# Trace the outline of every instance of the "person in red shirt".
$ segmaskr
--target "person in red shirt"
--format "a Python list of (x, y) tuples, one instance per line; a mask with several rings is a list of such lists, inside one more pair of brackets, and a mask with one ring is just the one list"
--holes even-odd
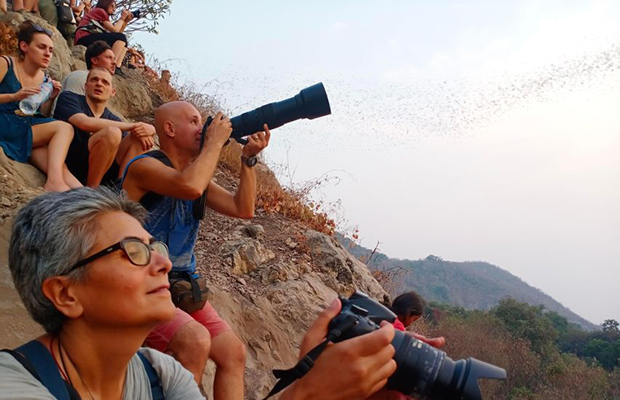
[[(396, 330), (405, 331), (411, 324), (417, 320), (424, 314), (424, 310), (426, 303), (424, 299), (414, 291), (403, 293), (394, 300), (390, 308), (397, 316), (397, 318), (394, 322), (393, 325)], [(406, 332), (410, 335), (437, 348), (441, 348), (445, 343), (445, 337), (428, 338), (420, 334), (412, 332)]]
[(394, 324), (395, 329), (405, 331), (407, 327), (420, 318), (423, 314), (426, 303), (424, 299), (414, 291), (403, 293), (395, 298), (390, 308), (398, 317)]
[(99, 0), (96, 5), (92, 10), (82, 17), (77, 29), (75, 36), (75, 44), (78, 45), (88, 46), (96, 41), (101, 40), (105, 41), (111, 46), (115, 56), (117, 70), (120, 74), (119, 68), (127, 51), (127, 39), (126, 35), (122, 33), (130, 22), (134, 17), (132, 13), (126, 10), (122, 10), (119, 20), (115, 23), (110, 22), (110, 18), (116, 11), (116, 0)]

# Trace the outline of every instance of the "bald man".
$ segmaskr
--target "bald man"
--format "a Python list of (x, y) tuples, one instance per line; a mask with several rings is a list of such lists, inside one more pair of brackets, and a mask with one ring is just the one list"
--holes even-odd
[[(194, 250), (200, 220), (193, 216), (194, 200), (207, 190), (206, 205), (215, 211), (228, 216), (247, 219), (252, 218), (254, 214), (256, 194), (256, 178), (253, 167), (256, 163), (256, 156), (268, 145), (270, 134), (268, 127), (264, 126), (265, 131), (253, 134), (242, 150), (240, 179), (237, 191), (234, 195), (212, 181), (221, 150), (232, 132), (232, 127), (229, 119), (218, 113), (206, 132), (204, 146), (200, 150), (200, 142), (203, 123), (197, 108), (186, 102), (172, 102), (159, 107), (155, 113), (155, 126), (161, 149), (141, 155), (130, 161), (125, 170), (122, 186), (132, 200), (140, 202), (150, 213), (145, 227), (156, 239), (167, 243), (173, 265), (170, 278), (186, 273), (193, 275), (196, 269)], [(203, 309), (189, 314), (177, 308), (174, 319), (170, 322), (157, 327), (149, 336), (146, 342), (149, 346), (172, 355), (194, 374), (195, 379), (200, 386), (207, 358), (211, 358), (217, 366), (213, 390), (215, 400), (243, 400), (244, 393), (245, 346), (227, 324), (207, 302)]]

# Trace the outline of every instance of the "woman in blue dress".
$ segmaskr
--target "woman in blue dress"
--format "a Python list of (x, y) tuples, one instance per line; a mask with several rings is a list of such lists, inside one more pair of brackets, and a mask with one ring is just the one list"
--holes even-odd
[(49, 191), (65, 191), (82, 185), (68, 170), (65, 165), (65, 159), (73, 137), (73, 128), (70, 124), (45, 117), (50, 114), (52, 103), (60, 90), (61, 84), (53, 80), (54, 88), (49, 100), (40, 106), (39, 113), (32, 116), (25, 116), (18, 110), (20, 101), (40, 91), (40, 86), (45, 78), (44, 70), (48, 67), (53, 51), (53, 44), (50, 31), (26, 20), (20, 27), (18, 33), (18, 46), (19, 58), (4, 56), (0, 57), (0, 146), (8, 157), (19, 162), (29, 162), (47, 174), (47, 180), (43, 188)]

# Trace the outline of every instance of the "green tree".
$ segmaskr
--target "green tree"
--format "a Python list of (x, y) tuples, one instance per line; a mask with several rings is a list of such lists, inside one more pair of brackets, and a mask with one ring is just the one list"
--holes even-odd
[(603, 332), (615, 334), (620, 333), (619, 325), (620, 325), (615, 319), (606, 319), (602, 325)]
[(132, 11), (140, 10), (140, 18), (132, 20), (125, 32), (145, 31), (157, 33), (157, 27), (161, 19), (170, 12), (170, 7), (173, 0), (117, 0), (117, 6), (118, 10), (125, 9)]
[(554, 342), (558, 337), (558, 331), (553, 325), (550, 319), (546, 318), (543, 312), (544, 308), (541, 306), (535, 307), (525, 303), (519, 302), (511, 298), (505, 298), (500, 301), (499, 305), (492, 309), (492, 314), (502, 321), (510, 333), (515, 337), (528, 340), (531, 344), (533, 350), (544, 357), (555, 348)]

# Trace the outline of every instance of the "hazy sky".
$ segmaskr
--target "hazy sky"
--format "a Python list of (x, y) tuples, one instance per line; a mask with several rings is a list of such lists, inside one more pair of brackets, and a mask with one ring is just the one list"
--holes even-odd
[(452, 261), (484, 260), (504, 268), (596, 324), (608, 318), (620, 319), (620, 60), (620, 1), (332, 1), (202, 2), (174, 0), (171, 15), (161, 23), (159, 36), (138, 34), (133, 38), (180, 78), (217, 97), (233, 115), (287, 97), (316, 82), (325, 82), (333, 115), (318, 120), (296, 122), (275, 130), (266, 157), (275, 166), (285, 164), (283, 184), (292, 176), (295, 184), (325, 176), (332, 178), (316, 195), (328, 203), (336, 203), (348, 226), (358, 226), (364, 247), (372, 247), (380, 240), (380, 250), (391, 257), (417, 259), (433, 254)]

